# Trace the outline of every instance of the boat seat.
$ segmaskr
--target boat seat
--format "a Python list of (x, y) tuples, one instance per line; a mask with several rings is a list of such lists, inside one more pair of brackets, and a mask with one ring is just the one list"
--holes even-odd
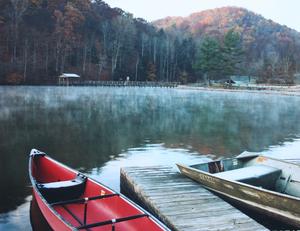
[(274, 189), (275, 187), (276, 180), (278, 179), (281, 174), (281, 170), (276, 168), (264, 165), (257, 165), (253, 166), (250, 166), (242, 168), (232, 170), (221, 172), (214, 174), (218, 177), (228, 180), (235, 181), (237, 181), (264, 188), (269, 189)]
[(38, 183), (36, 184), (38, 188), (41, 193), (49, 203), (53, 203), (58, 201), (75, 199), (76, 198), (80, 197), (83, 193), (85, 189), (85, 185), (86, 183), (87, 177), (79, 173), (74, 179), (65, 181), (61, 181), (46, 183)]

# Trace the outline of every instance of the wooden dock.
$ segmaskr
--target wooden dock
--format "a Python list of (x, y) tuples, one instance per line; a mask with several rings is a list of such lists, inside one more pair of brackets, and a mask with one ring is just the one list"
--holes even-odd
[(175, 231), (185, 231), (226, 230), (267, 230), (267, 229), (232, 206), (218, 197), (202, 187), (197, 183), (181, 175), (174, 169), (170, 167), (165, 167), (159, 166), (157, 167), (148, 167), (144, 168), (138, 167), (130, 167), (121, 169), (121, 192), (142, 206), (166, 224), (170, 228)]
[(177, 87), (180, 83), (176, 82), (170, 82), (142, 81), (106, 81), (80, 80), (71, 80), (73, 81), (63, 82), (59, 82), (58, 85), (61, 86), (90, 86), (109, 87), (152, 87), (169, 88), (173, 88)]

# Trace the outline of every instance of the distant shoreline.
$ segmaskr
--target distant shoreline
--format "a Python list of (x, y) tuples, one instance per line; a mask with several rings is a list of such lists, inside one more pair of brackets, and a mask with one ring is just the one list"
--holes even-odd
[(300, 96), (300, 85), (290, 86), (272, 86), (272, 85), (263, 87), (266, 89), (257, 89), (229, 88), (205, 87), (184, 85), (180, 85), (176, 88), (178, 89), (191, 90), (206, 91), (227, 92), (237, 92), (250, 93), (254, 93), (272, 95), (276, 95), (295, 96)]
[[(257, 94), (274, 95), (291, 96), (295, 96), (299, 97), (300, 95), (300, 85), (288, 86), (260, 85), (262, 86), (258, 85), (255, 87), (257, 88), (253, 87), (251, 89), (239, 87), (228, 88), (216, 87), (193, 86), (191, 85), (182, 85), (178, 84), (180, 85), (170, 87), (168, 86), (155, 86), (158, 88), (172, 88), (182, 90), (192, 90), (206, 92), (227, 92), (238, 93), (236, 92), (245, 93), (252, 93)], [(71, 86), (48, 85), (44, 84), (46, 85), (0, 85), (2, 87), (20, 87), (24, 86), (45, 87), (81, 87), (80, 85), (76, 86), (71, 85)], [(140, 87), (138, 86), (125, 85), (121, 85), (119, 86), (114, 86), (119, 88), (126, 87)], [(113, 86), (94, 86), (90, 85), (92, 86), (81, 86), (84, 87), (115, 87)], [(141, 88), (150, 87), (154, 87), (152, 86), (140, 86)]]

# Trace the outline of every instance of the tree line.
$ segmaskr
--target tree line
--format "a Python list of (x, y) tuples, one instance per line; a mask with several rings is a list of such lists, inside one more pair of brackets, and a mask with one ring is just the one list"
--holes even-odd
[[(125, 80), (128, 75), (132, 81), (169, 81), (192, 82), (203, 77), (210, 79), (223, 78), (235, 74), (243, 74), (246, 54), (243, 52), (240, 34), (231, 30), (222, 38), (203, 38), (200, 43), (190, 35), (185, 35), (167, 32), (162, 29), (158, 29), (141, 18), (134, 18), (133, 15), (118, 8), (112, 8), (103, 1), (98, 0), (1, 0), (0, 5), (0, 84), (51, 84), (57, 82), (57, 78), (61, 73), (68, 72), (80, 74), (82, 80)], [(272, 67), (271, 62), (263, 68), (263, 75), (267, 82), (270, 74), (274, 74), (276, 70)], [(292, 59), (287, 59), (282, 72), (291, 74)]]
[[(158, 28), (162, 28), (177, 34), (186, 35), (191, 34), (197, 43), (204, 44), (205, 38), (209, 37), (218, 42), (221, 47), (224, 45), (226, 33), (232, 29), (240, 36), (243, 53), (241, 63), (237, 65), (239, 67), (235, 74), (241, 74), (247, 76), (255, 76), (257, 81), (267, 83), (292, 83), (294, 79), (294, 73), (299, 73), (300, 63), (300, 33), (287, 27), (265, 18), (246, 9), (237, 7), (222, 7), (191, 14), (190, 16), (184, 17), (169, 17), (156, 21), (155, 24)], [(218, 71), (219, 74), (223, 73)]]
[(28, 83), (32, 84), (47, 83), (56, 83), (58, 75), (64, 72), (71, 72), (78, 73), (84, 80), (120, 80), (130, 76), (130, 80), (143, 81), (177, 81), (183, 76), (188, 76), (190, 82), (194, 77), (194, 71), (192, 67), (196, 45), (191, 37), (181, 38), (166, 33), (162, 30), (158, 30), (142, 19), (133, 17), (133, 15), (117, 8), (111, 8), (104, 2), (100, 0), (91, 1), (87, 0), (5, 0), (0, 2), (0, 29), (1, 33), (0, 48), (0, 83)]

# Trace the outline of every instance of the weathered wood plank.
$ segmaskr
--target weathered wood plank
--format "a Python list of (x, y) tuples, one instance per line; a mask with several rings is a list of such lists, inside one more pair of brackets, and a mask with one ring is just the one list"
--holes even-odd
[(125, 168), (121, 169), (121, 192), (136, 201), (160, 219), (173, 230), (187, 231), (208, 230), (241, 230), (245, 231), (252, 230), (268, 230), (212, 193), (202, 187), (197, 183), (179, 174), (174, 168), (168, 167), (160, 167), (156, 166), (147, 168), (133, 167)]

